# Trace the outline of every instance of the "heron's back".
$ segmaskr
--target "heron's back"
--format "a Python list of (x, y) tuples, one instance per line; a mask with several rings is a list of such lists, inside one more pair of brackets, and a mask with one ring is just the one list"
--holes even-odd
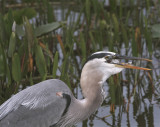
[(65, 83), (57, 79), (51, 79), (39, 83), (25, 89), (13, 96), (0, 106), (0, 127), (48, 127), (58, 122), (66, 108), (67, 100), (63, 98), (56, 95), (57, 92), (63, 92), (69, 95), (71, 95), (70, 89), (69, 89)]

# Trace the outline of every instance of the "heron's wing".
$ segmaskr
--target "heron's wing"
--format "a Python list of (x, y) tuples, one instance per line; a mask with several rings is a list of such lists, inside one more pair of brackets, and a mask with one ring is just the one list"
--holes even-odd
[(22, 125), (24, 126), (27, 122), (28, 124), (25, 126), (32, 125), (36, 127), (36, 122), (38, 122), (42, 124), (40, 125), (45, 124), (50, 125), (56, 123), (61, 117), (61, 116), (65, 110), (67, 103), (66, 99), (58, 96), (55, 94), (58, 92), (63, 92), (69, 95), (71, 95), (71, 93), (69, 89), (62, 81), (58, 80), (47, 80), (33, 86), (29, 87), (26, 89), (13, 96), (3, 104), (0, 107), (0, 125), (2, 120), (2, 122), (3, 122), (7, 121), (15, 123), (19, 122), (19, 126)]

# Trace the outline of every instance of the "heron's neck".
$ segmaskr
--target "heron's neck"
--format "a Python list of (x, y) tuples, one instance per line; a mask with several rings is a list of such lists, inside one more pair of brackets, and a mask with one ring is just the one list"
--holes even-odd
[(101, 94), (99, 93), (96, 98), (92, 98), (92, 99), (89, 97), (87, 97), (81, 100), (75, 99), (77, 98), (72, 98), (72, 102), (68, 111), (64, 117), (64, 119), (62, 119), (62, 125), (63, 125), (62, 127), (66, 126), (70, 126), (86, 119), (92, 114), (96, 111), (101, 104), (103, 100), (103, 98)]
[[(84, 98), (85, 99), (79, 100), (73, 97), (72, 100), (72, 102), (68, 111), (65, 116), (65, 121), (63, 121), (63, 125), (65, 126), (67, 125), (71, 125), (86, 119), (87, 118), (99, 108), (102, 103), (104, 98), (103, 94), (101, 81), (103, 77), (101, 76), (103, 75), (99, 74), (93, 72), (83, 71), (81, 75), (81, 79), (80, 84), (81, 82), (81, 87)], [(83, 73), (83, 72), (87, 72), (88, 73)], [(92, 73), (92, 77), (91, 74), (91, 72)]]
[[(81, 111), (83, 115), (83, 113), (89, 114), (87, 116), (87, 117), (91, 115), (93, 113), (99, 108), (103, 101), (104, 97), (103, 95), (104, 95), (103, 91), (102, 86), (103, 85), (101, 81), (102, 80), (102, 76), (101, 74), (93, 73), (91, 72), (90, 74), (88, 74), (89, 72), (87, 73), (82, 73), (81, 78), (81, 82), (80, 80), (83, 95), (84, 97), (84, 99), (80, 100), (78, 100), (81, 109), (78, 111)], [(92, 73), (92, 77), (91, 74), (91, 73)], [(85, 119), (85, 116), (84, 117)]]
[(93, 91), (93, 94), (88, 94), (88, 96), (87, 96), (83, 99), (82, 100), (78, 100), (81, 106), (82, 111), (86, 113), (87, 115), (88, 113), (88, 117), (89, 116), (97, 110), (101, 105), (104, 99), (103, 95), (102, 94), (102, 89), (100, 88), (99, 87), (97, 91)]

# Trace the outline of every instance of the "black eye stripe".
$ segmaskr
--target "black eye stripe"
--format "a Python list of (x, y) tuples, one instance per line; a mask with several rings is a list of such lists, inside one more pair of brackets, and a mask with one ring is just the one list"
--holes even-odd
[(108, 55), (112, 55), (114, 54), (106, 53), (96, 53), (98, 54), (94, 54), (89, 57), (86, 62), (87, 62), (96, 58), (102, 58)]

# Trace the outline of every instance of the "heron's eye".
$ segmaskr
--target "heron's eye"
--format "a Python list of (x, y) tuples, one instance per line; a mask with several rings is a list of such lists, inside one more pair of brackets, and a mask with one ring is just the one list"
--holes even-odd
[(112, 61), (112, 59), (107, 59), (107, 63), (111, 63)]
[(105, 58), (107, 63), (111, 63), (112, 61), (112, 56), (106, 56)]

